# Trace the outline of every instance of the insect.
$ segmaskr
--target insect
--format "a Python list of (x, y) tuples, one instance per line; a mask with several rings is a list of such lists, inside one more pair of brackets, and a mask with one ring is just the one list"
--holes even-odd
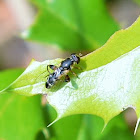
[[(79, 63), (80, 61), (80, 55), (79, 57), (76, 53), (72, 53), (70, 57), (61, 62), (60, 66), (58, 67), (54, 65), (47, 65), (47, 70), (49, 73), (47, 81), (45, 84), (45, 87), (48, 89), (52, 87), (54, 84), (55, 86), (56, 81), (60, 80), (62, 76), (65, 76), (65, 82), (69, 82), (70, 81), (70, 77), (68, 75), (69, 72), (72, 72), (72, 74), (78, 77), (72, 70), (72, 69), (74, 66), (74, 65)], [(55, 71), (52, 73), (51, 74), (48, 68), (52, 69), (53, 70)], [(80, 68), (76, 67), (74, 67), (78, 69)]]

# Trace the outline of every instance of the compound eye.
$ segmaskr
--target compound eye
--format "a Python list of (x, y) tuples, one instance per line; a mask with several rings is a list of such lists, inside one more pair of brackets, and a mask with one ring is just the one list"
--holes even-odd
[(77, 54), (71, 54), (72, 59), (76, 62), (77, 62), (78, 58), (76, 55)]
[(73, 57), (74, 61), (78, 64), (80, 62), (80, 58), (78, 56), (74, 55)]
[(77, 65), (80, 61), (80, 58), (78, 56), (77, 59)]
[(74, 59), (75, 59), (79, 58), (75, 55), (77, 54), (73, 55)]

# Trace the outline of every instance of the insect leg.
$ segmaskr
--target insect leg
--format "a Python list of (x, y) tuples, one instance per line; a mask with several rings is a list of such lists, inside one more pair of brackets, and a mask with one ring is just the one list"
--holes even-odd
[(47, 75), (43, 78), (46, 78), (50, 75)]
[(82, 70), (82, 68), (80, 67), (73, 66), (73, 68), (80, 70)]
[[(35, 83), (39, 77), (46, 72), (42, 72), (42, 73), (38, 75), (35, 79)], [(49, 76), (48, 74), (47, 76), (43, 77), (45, 78)]]
[(69, 82), (70, 80), (70, 78), (67, 74), (65, 77), (65, 82)]
[(78, 78), (79, 78), (76, 73), (74, 73), (71, 69), (70, 71), (71, 73)]
[(49, 66), (52, 70), (56, 70), (57, 68), (57, 66), (53, 65), (47, 65), (47, 70), (49, 73), (50, 75), (50, 72), (48, 68)]

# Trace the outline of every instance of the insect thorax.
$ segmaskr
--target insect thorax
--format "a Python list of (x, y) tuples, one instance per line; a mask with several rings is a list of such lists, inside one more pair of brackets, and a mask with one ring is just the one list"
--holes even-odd
[(71, 65), (73, 65), (73, 63), (70, 58), (67, 58), (67, 59), (61, 62), (61, 67), (64, 69), (68, 69), (66, 70), (70, 69)]

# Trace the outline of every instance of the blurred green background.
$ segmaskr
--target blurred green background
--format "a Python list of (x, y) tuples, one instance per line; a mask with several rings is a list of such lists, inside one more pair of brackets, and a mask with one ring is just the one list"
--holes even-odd
[[(47, 13), (47, 11), (44, 4), (45, 0), (38, 0), (32, 1), (34, 4), (26, 0), (1, 0), (0, 3), (0, 70), (1, 68), (0, 77), (0, 89), (2, 89), (8, 85), (17, 78), (28, 65), (33, 58), (39, 61), (43, 61), (47, 59), (52, 59), (60, 57), (66, 58), (72, 51), (81, 52), (85, 54), (102, 46), (115, 31), (126, 28), (132, 24), (136, 20), (140, 13), (139, 0), (136, 1), (132, 0), (95, 0), (94, 2), (90, 0), (80, 2), (77, 0), (76, 2), (71, 0), (71, 6), (67, 3), (68, 1), (62, 1), (55, 2), (55, 5), (51, 5), (52, 0), (48, 0), (48, 5), (49, 9), (54, 10), (57, 15)], [(113, 140), (140, 140), (140, 130), (139, 128), (135, 137), (133, 134), (136, 122), (136, 115), (133, 109), (128, 109), (119, 115), (112, 119), (103, 132), (102, 131), (104, 124), (102, 119), (96, 116), (88, 115), (77, 115), (64, 118), (60, 120), (48, 128), (46, 126), (54, 120), (56, 115), (54, 109), (47, 104), (45, 97), (38, 96), (30, 97), (26, 97), (14, 95), (1, 95), (0, 100), (0, 140), (43, 140), (47, 139), (58, 140)], [(25, 37), (30, 40), (35, 40), (35, 42), (25, 41), (18, 36), (32, 24), (38, 12), (38, 8), (44, 13), (42, 17), (39, 29), (41, 30), (32, 29), (32, 35)], [(55, 17), (58, 17), (61, 16), (68, 22), (61, 22)], [(5, 70), (13, 68), (21, 68), (23, 69), (10, 70)], [(69, 9), (74, 6), (75, 11)], [(65, 30), (65, 32), (61, 32), (61, 36), (58, 32)], [(67, 25), (70, 25), (71, 28), (69, 29)], [(50, 18), (46, 19), (49, 14)], [(77, 6), (81, 7), (78, 10)], [(45, 28), (48, 27), (49, 31)], [(59, 24), (54, 24), (55, 22)], [(37, 43), (37, 41), (42, 43)], [(70, 38), (72, 34), (72, 38)], [(82, 41), (82, 43), (78, 43)]]

